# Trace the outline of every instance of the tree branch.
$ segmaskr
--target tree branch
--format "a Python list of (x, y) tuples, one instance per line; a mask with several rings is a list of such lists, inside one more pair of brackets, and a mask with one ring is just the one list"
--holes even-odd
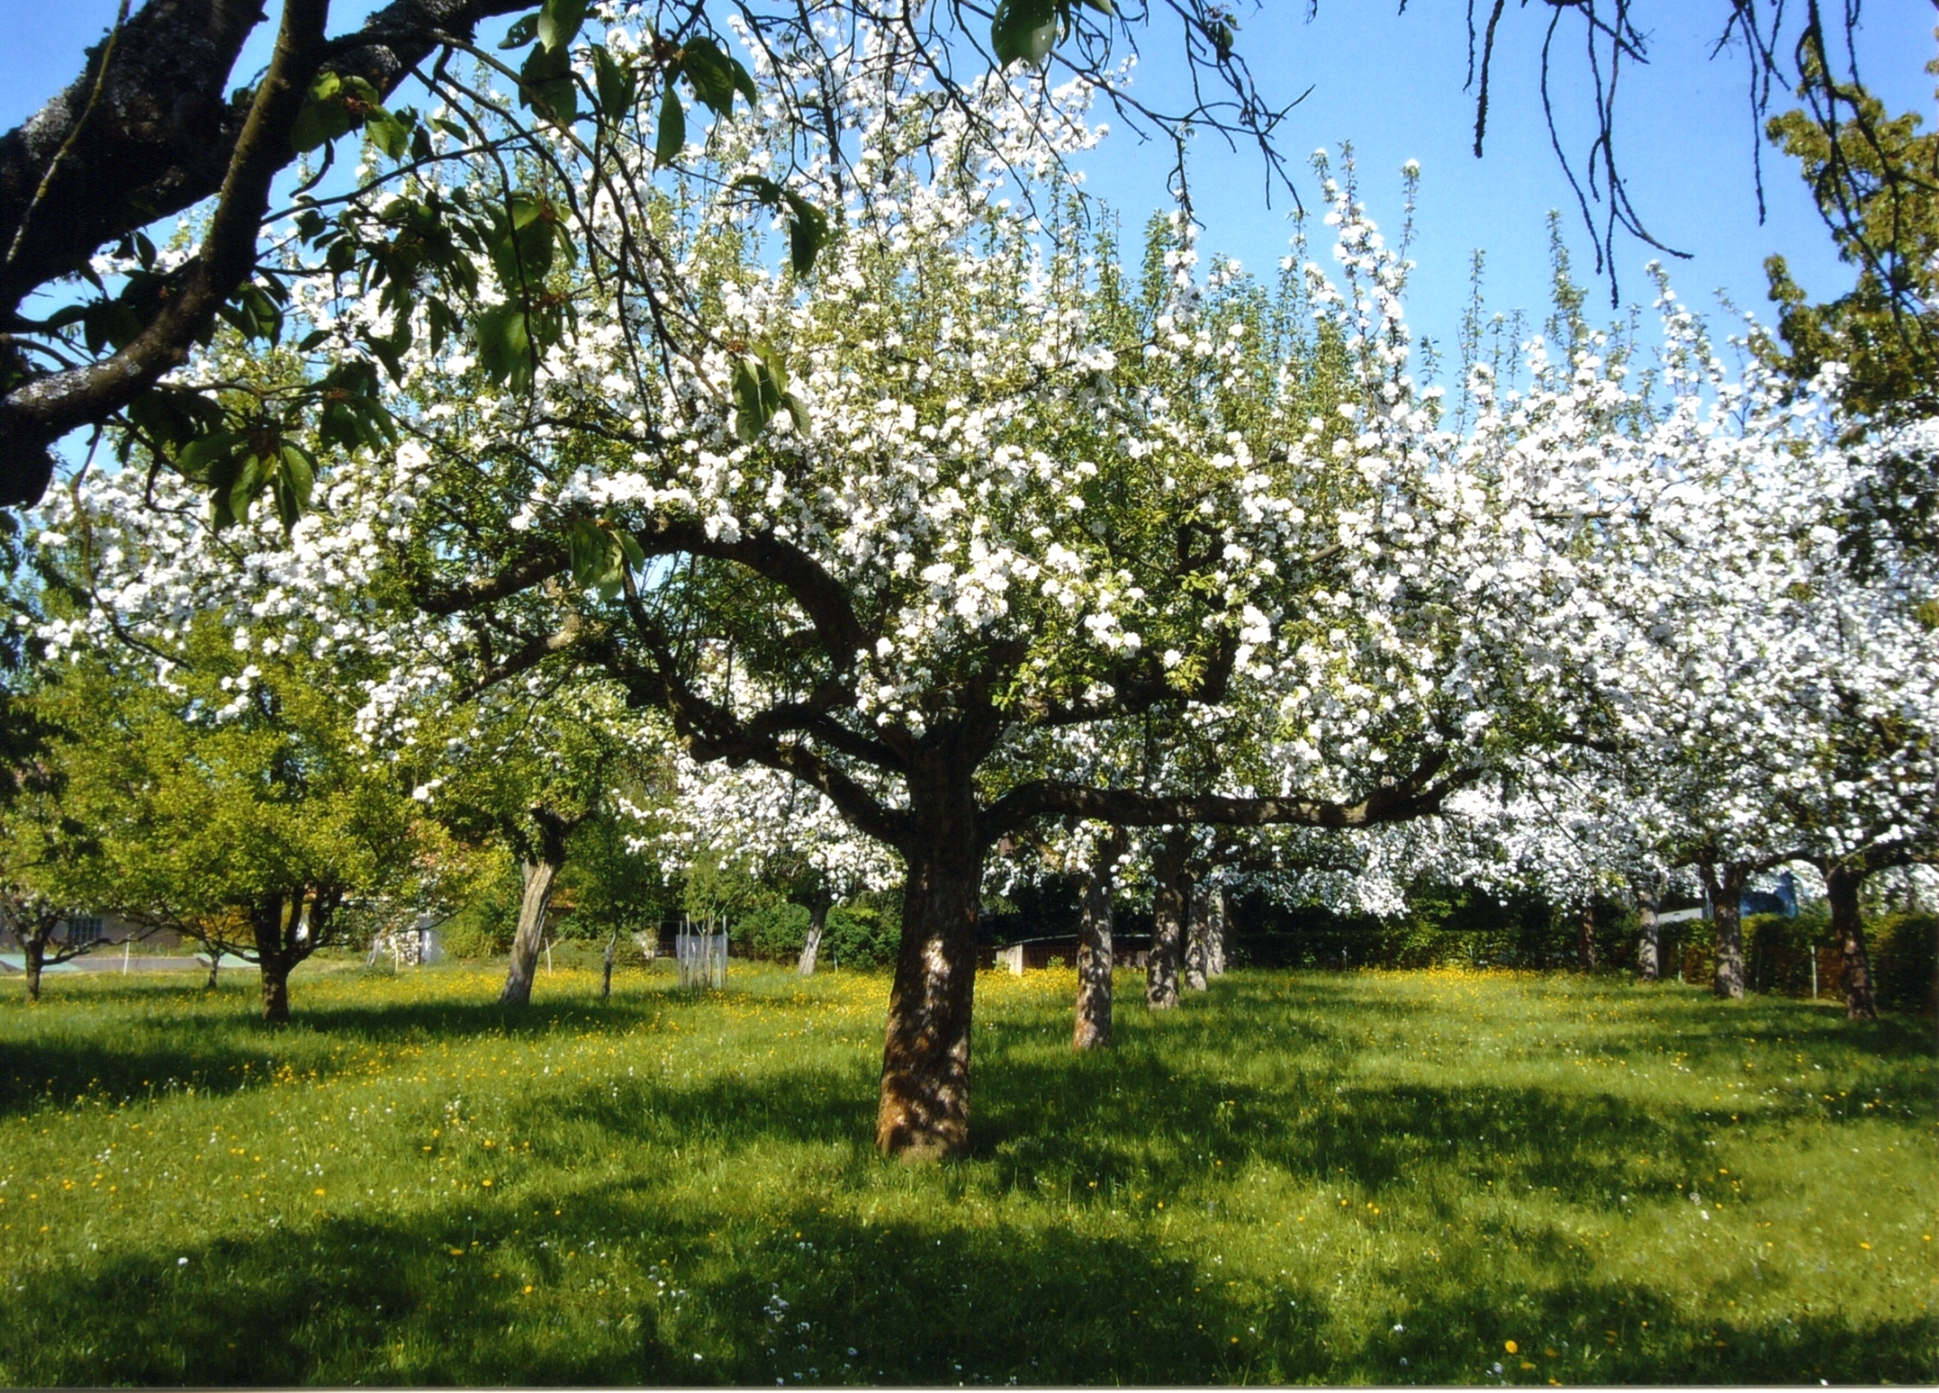
[(1429, 753), (1411, 773), (1394, 783), (1378, 787), (1353, 804), (1302, 798), (1241, 798), (1218, 795), (1154, 795), (1127, 789), (1106, 789), (1051, 780), (1031, 781), (1010, 791), (990, 806), (983, 821), (993, 832), (1012, 830), (1047, 814), (1077, 816), (1122, 827), (1197, 824), (1236, 826), (1293, 825), (1346, 829), (1407, 820), (1435, 813), (1450, 793), (1479, 775), (1479, 770), (1461, 769), (1439, 778), (1449, 759), (1443, 751)]
[(101, 422), (185, 360), (190, 346), (207, 333), (218, 307), (253, 270), (260, 227), (274, 175), (292, 159), (291, 132), (321, 59), (328, 0), (287, 0), (271, 65), (250, 106), (202, 246), (156, 317), (130, 342), (104, 362), (32, 379), (0, 398), (0, 505), (36, 501), (52, 472), (48, 447), (71, 428)]

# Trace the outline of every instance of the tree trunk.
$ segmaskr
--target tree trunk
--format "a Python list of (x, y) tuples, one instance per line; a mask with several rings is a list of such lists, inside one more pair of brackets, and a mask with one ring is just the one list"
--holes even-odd
[(208, 950), (210, 954), (209, 971), (206, 985), (208, 989), (215, 989), (218, 984), (220, 958), (222, 954), (219, 949), (212, 947)]
[(1720, 998), (1742, 999), (1745, 994), (1741, 923), (1741, 897), (1749, 871), (1742, 863), (1725, 862), (1720, 873), (1714, 865), (1702, 866), (1706, 887), (1711, 891), (1714, 940), (1713, 994)]
[(27, 937), (22, 940), (27, 1001), (32, 1004), (40, 1000), (41, 980), (45, 957), (45, 946), (43, 941), (36, 937)]
[(1634, 891), (1637, 904), (1638, 920), (1638, 976), (1640, 980), (1653, 982), (1660, 978), (1660, 931), (1658, 919), (1662, 890), (1660, 875), (1653, 874), (1646, 879), (1636, 882)]
[(1154, 857), (1153, 938), (1147, 969), (1147, 1005), (1151, 1010), (1176, 1008), (1179, 998), (1179, 968), (1190, 881), (1184, 870), (1186, 843), (1183, 831), (1169, 832)]
[(1097, 849), (1101, 865), (1086, 878), (1080, 904), (1077, 974), (1078, 980), (1072, 1048), (1079, 1051), (1110, 1048), (1113, 1043), (1113, 978), (1114, 958), (1113, 873), (1122, 842), (1112, 841)]
[(614, 931), (604, 949), (601, 994), (602, 1001), (610, 998), (612, 977), (614, 968), (617, 937), (617, 930)]
[(1207, 990), (1209, 965), (1208, 939), (1210, 910), (1210, 889), (1201, 880), (1192, 886), (1189, 903), (1189, 916), (1183, 966), (1183, 983), (1188, 990), (1203, 992)]
[(1861, 919), (1859, 896), (1866, 872), (1861, 868), (1835, 864), (1824, 871), (1831, 914), (1831, 926), (1841, 951), (1848, 1020), (1874, 1020), (1877, 1015), (1867, 947)]
[(1577, 945), (1578, 969), (1585, 972), (1595, 972), (1598, 966), (1594, 904), (1592, 900), (1583, 908), (1578, 926)]
[[(279, 895), (252, 906), (249, 912), (256, 944), (263, 1017), (266, 1024), (279, 1027), (288, 1023), (290, 1017), (288, 977), (295, 961), (291, 948), (302, 911), (302, 897), (299, 893), (291, 903)], [(290, 922), (284, 923), (286, 911)]]
[(818, 956), (827, 918), (832, 902), (816, 898), (810, 906), (811, 918), (797, 964), (797, 973), (802, 976), (812, 976), (816, 970)]
[(264, 959), (259, 966), (263, 1015), (264, 1021), (271, 1026), (287, 1025), (290, 1019), (288, 980), (290, 968), (280, 957), (274, 960)]
[(500, 998), (501, 1005), (524, 1006), (529, 1003), (544, 936), (545, 922), (551, 894), (562, 864), (562, 859), (525, 862), (521, 867), (524, 885), (518, 922), (511, 950), (508, 976)]
[(954, 1159), (968, 1154), (972, 1011), (983, 854), (969, 824), (959, 835), (925, 837), (907, 860), (901, 940), (887, 1018), (876, 1144), (883, 1154), (911, 1161)]
[(1206, 971), (1209, 978), (1223, 977), (1227, 969), (1226, 943), (1229, 917), (1229, 906), (1224, 888), (1220, 886), (1212, 891), (1209, 898), (1205, 940), (1206, 946)]

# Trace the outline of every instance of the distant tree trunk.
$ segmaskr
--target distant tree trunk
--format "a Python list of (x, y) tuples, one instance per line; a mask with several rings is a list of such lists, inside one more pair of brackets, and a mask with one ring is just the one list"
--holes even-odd
[(614, 929), (604, 950), (602, 976), (601, 999), (606, 1000), (610, 998), (612, 977), (614, 968), (618, 930)]
[(30, 1004), (38, 1003), (40, 997), (42, 973), (45, 961), (45, 944), (43, 939), (36, 934), (22, 938), (26, 992), (27, 999)]
[(566, 856), (566, 841), (572, 824), (545, 809), (535, 807), (529, 811), (539, 830), (539, 837), (521, 863), (523, 887), (519, 918), (511, 950), (507, 979), (499, 999), (502, 1005), (522, 1007), (529, 1004), (543, 939), (550, 898)]
[(1743, 999), (1745, 991), (1741, 922), (1741, 900), (1749, 869), (1740, 862), (1726, 862), (1720, 867), (1708, 863), (1701, 866), (1706, 886), (1711, 893), (1714, 939), (1713, 994), (1720, 998)]
[(1077, 969), (1078, 982), (1072, 1046), (1074, 1050), (1107, 1049), (1113, 1045), (1113, 983), (1114, 949), (1113, 883), (1116, 859), (1123, 853), (1122, 835), (1110, 838), (1096, 850), (1098, 863), (1085, 880), (1080, 906)]
[(1661, 969), (1659, 960), (1660, 934), (1658, 919), (1662, 890), (1660, 873), (1652, 873), (1635, 881), (1634, 890), (1638, 914), (1638, 976), (1640, 980), (1653, 982), (1659, 979)]
[(249, 912), (255, 939), (259, 972), (263, 1019), (269, 1025), (279, 1027), (288, 1023), (290, 1016), (288, 977), (298, 960), (298, 936), (304, 904), (301, 892), (288, 896), (273, 896), (252, 906)]
[(969, 1094), (977, 927), (984, 851), (975, 834), (973, 794), (966, 778), (956, 807), (927, 811), (938, 826), (904, 853), (907, 865), (900, 944), (887, 1018), (876, 1144), (883, 1154), (911, 1161), (954, 1159), (967, 1155), (969, 1144)]
[(1848, 1020), (1874, 1020), (1877, 1013), (1868, 953), (1860, 910), (1860, 891), (1866, 874), (1865, 869), (1831, 863), (1824, 870), (1833, 933), (1840, 945)]
[(209, 965), (209, 972), (206, 987), (211, 990), (216, 988), (218, 984), (219, 966), (222, 955), (222, 950), (210, 944), (208, 948), (210, 960)]
[(1175, 829), (1164, 838), (1154, 856), (1153, 939), (1148, 961), (1146, 997), (1148, 1009), (1170, 1009), (1178, 1005), (1180, 959), (1190, 881), (1185, 871), (1186, 833)]
[(823, 938), (827, 916), (832, 906), (832, 899), (817, 897), (810, 904), (811, 916), (804, 942), (797, 964), (797, 973), (802, 976), (812, 976), (816, 970), (819, 950)]
[(1222, 977), (1227, 971), (1227, 938), (1229, 923), (1229, 905), (1223, 885), (1211, 891), (1206, 922), (1206, 969), (1208, 977)]
[(1584, 906), (1578, 923), (1577, 946), (1578, 969), (1585, 972), (1594, 972), (1598, 966), (1594, 905), (1593, 898)]
[(1190, 894), (1188, 924), (1183, 964), (1183, 982), (1187, 990), (1206, 992), (1209, 967), (1209, 948), (1208, 943), (1211, 889), (1201, 880), (1194, 883)]

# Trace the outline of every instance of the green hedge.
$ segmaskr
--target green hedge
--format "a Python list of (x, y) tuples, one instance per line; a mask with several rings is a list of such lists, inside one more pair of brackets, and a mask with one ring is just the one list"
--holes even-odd
[(1867, 925), (1875, 995), (1881, 1008), (1895, 1011), (1932, 1013), (1939, 1004), (1939, 916), (1928, 914), (1901, 914), (1878, 917)]
[[(899, 943), (899, 924), (881, 908), (866, 904), (852, 904), (831, 908), (825, 924), (818, 964), (866, 967), (893, 963)], [(742, 913), (734, 922), (733, 935), (754, 957), (775, 960), (798, 959), (811, 917), (806, 907), (791, 903), (778, 903)]]

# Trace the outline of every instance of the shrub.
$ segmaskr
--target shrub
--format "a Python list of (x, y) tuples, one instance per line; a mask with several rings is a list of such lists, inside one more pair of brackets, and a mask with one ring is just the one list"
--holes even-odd
[(752, 957), (771, 960), (791, 960), (799, 956), (811, 917), (808, 909), (798, 904), (778, 901), (741, 913), (733, 923), (733, 935)]
[(1746, 915), (1742, 924), (1746, 971), (1746, 987), (1752, 991), (1800, 997), (1809, 996), (1812, 986), (1812, 956), (1826, 937), (1829, 919), (1821, 913), (1794, 917), (1769, 914)]
[[(892, 963), (900, 941), (898, 916), (865, 900), (832, 908), (825, 923), (819, 958), (823, 966), (839, 963), (844, 966), (867, 967)], [(743, 912), (734, 923), (734, 936), (754, 958), (793, 962), (802, 949), (811, 917), (808, 909), (796, 903), (777, 902)]]
[(1869, 948), (1874, 977), (1874, 991), (1879, 1005), (1888, 1010), (1929, 1013), (1939, 1006), (1939, 917), (1931, 914), (1901, 914), (1875, 918), (1868, 927)]
[(829, 912), (821, 952), (824, 957), (846, 966), (869, 967), (894, 963), (900, 943), (900, 915), (873, 904), (861, 902), (837, 907)]
[(441, 926), (439, 931), (445, 951), (455, 958), (484, 958), (508, 953), (516, 929), (523, 888), (520, 873), (509, 857), (504, 857), (498, 873), (483, 877), (479, 895)]

